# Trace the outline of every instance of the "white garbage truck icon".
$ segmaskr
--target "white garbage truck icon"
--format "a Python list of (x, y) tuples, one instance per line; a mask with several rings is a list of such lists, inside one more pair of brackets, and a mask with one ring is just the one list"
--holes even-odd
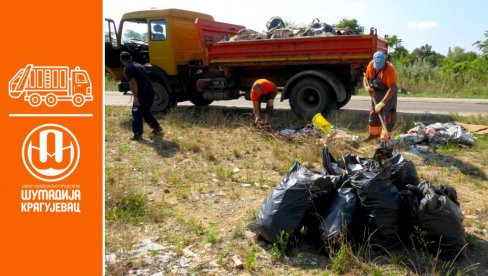
[(49, 107), (53, 107), (60, 101), (71, 101), (74, 106), (79, 107), (83, 106), (86, 101), (93, 101), (92, 88), (92, 84), (87, 71), (82, 70), (78, 67), (72, 70), (67, 66), (36, 66), (29, 64), (24, 68), (20, 69), (9, 82), (9, 95), (13, 98), (18, 98), (24, 94), (24, 100), (28, 102), (31, 106), (36, 107), (40, 106), (43, 102)]

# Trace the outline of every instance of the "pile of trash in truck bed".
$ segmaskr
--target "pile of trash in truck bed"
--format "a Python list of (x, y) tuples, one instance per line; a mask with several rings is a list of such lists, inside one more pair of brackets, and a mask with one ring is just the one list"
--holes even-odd
[(254, 40), (263, 39), (289, 38), (292, 37), (315, 36), (324, 36), (347, 35), (354, 34), (353, 31), (347, 28), (334, 28), (326, 23), (322, 22), (318, 19), (314, 19), (312, 23), (308, 25), (298, 26), (286, 26), (285, 22), (279, 17), (275, 16), (268, 21), (266, 26), (267, 30), (266, 32), (258, 32), (251, 29), (242, 29), (235, 35), (229, 38), (229, 41)]

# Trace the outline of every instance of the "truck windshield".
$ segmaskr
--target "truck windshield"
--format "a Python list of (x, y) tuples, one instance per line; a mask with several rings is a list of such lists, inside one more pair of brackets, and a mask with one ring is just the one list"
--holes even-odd
[(148, 39), (148, 24), (144, 21), (124, 21), (122, 29), (122, 33), (121, 40), (122, 44), (141, 43), (147, 43)]

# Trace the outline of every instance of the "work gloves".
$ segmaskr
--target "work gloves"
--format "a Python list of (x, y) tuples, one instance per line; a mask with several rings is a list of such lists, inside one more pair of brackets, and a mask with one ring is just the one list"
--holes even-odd
[(382, 101), (380, 102), (377, 104), (376, 104), (374, 108), (376, 113), (378, 113), (384, 108), (385, 104), (386, 103), (383, 103)]

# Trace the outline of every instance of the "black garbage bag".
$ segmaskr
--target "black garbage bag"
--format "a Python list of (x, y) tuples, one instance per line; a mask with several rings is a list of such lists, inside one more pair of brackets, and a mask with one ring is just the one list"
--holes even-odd
[(327, 145), (324, 145), (322, 149), (323, 168), (322, 172), (325, 174), (332, 175), (339, 175), (346, 174), (346, 171), (341, 168), (340, 167), (338, 163), (330, 153)]
[(377, 173), (366, 171), (359, 172), (351, 178), (352, 184), (356, 189), (361, 205), (364, 209), (367, 221), (367, 226), (369, 230), (371, 239), (368, 241), (374, 248), (390, 250), (399, 246), (400, 242), (398, 234), (399, 226), (399, 218), (400, 196), (398, 189), (393, 184), (390, 177), (391, 176), (390, 167), (385, 167)]
[(372, 159), (370, 158), (366, 158), (358, 157), (354, 155), (350, 154), (346, 154), (342, 156), (342, 160), (344, 168), (350, 176), (362, 171), (375, 172), (381, 169), (377, 163)]
[(306, 33), (308, 36), (319, 35), (323, 33), (332, 33), (334, 32), (333, 27), (324, 22), (319, 22), (321, 21), (317, 18), (315, 18)]
[(275, 29), (284, 28), (286, 27), (285, 23), (281, 17), (277, 16), (272, 16), (268, 21), (266, 25), (267, 29), (267, 31), (271, 31)]
[(383, 166), (386, 167), (390, 167), (392, 183), (396, 186), (399, 191), (405, 190), (406, 185), (409, 184), (416, 186), (418, 186), (420, 182), (415, 166), (413, 162), (404, 158), (401, 154), (396, 154), (386, 161)]
[(345, 242), (358, 240), (362, 235), (364, 227), (364, 223), (361, 221), (359, 201), (355, 188), (350, 185), (350, 181), (346, 181), (337, 191), (333, 198), (327, 203), (327, 207), (319, 210), (320, 213), (315, 214), (315, 220), (312, 225), (308, 225), (316, 230), (311, 232), (316, 236), (311, 239), (315, 247), (320, 250), (325, 252), (331, 248), (336, 248)]
[(344, 176), (331, 176), (312, 171), (302, 166), (297, 161), (287, 174), (283, 181), (278, 184), (267, 198), (264, 204), (261, 208), (254, 222), (249, 224), (248, 228), (269, 242), (273, 243), (277, 241), (277, 235), (282, 231), (292, 234), (296, 234), (305, 223), (304, 219), (307, 212), (315, 212), (315, 204), (319, 197), (321, 202), (329, 195), (335, 192), (334, 188), (343, 184), (339, 181), (344, 181)]
[(429, 252), (435, 255), (439, 254), (439, 258), (443, 260), (452, 260), (458, 256), (463, 256), (465, 253), (466, 241), (464, 228), (462, 224), (463, 218), (460, 207), (447, 195), (440, 192), (447, 191), (452, 194), (455, 190), (451, 187), (445, 186), (443, 188), (435, 187), (429, 182), (423, 182), (417, 187), (410, 185), (407, 188), (417, 193), (420, 199), (418, 203), (418, 213), (416, 219), (416, 225), (418, 225), (422, 233), (412, 233), (419, 238), (415, 239), (419, 246), (425, 246)]
[(447, 185), (446, 185), (441, 184), (437, 186), (433, 186), (434, 191), (435, 189), (436, 194), (443, 195), (447, 196), (450, 200), (452, 200), (459, 208), (460, 204), (457, 197), (457, 192), (454, 188)]
[(280, 16), (274, 16), (273, 17), (269, 19), (266, 25), (267, 31), (267, 33), (266, 34), (268, 39), (272, 38), (274, 33), (275, 33), (275, 30), (279, 29), (283, 29), (286, 27), (285, 23)]

